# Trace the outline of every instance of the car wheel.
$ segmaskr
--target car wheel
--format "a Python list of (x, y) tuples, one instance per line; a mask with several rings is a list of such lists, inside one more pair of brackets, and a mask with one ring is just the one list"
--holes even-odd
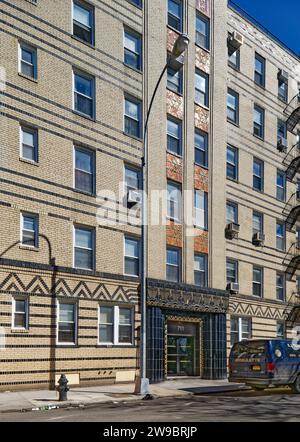
[(292, 391), (297, 394), (300, 394), (300, 374), (296, 379), (295, 381), (291, 386)]

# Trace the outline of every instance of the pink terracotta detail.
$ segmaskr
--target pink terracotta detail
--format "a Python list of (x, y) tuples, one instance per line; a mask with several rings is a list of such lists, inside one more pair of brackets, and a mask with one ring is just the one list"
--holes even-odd
[(195, 105), (195, 126), (200, 129), (206, 132), (209, 132), (209, 112), (208, 110), (201, 107), (202, 106)]
[(208, 16), (210, 15), (210, 0), (195, 0), (196, 2), (196, 8), (204, 14)]
[(208, 170), (196, 165), (194, 167), (194, 183), (195, 189), (200, 190), (207, 192), (208, 192), (209, 186), (209, 174)]
[(167, 114), (169, 114), (177, 118), (177, 119), (183, 119), (184, 108), (183, 103), (183, 97), (182, 97), (171, 91), (167, 90)]
[(195, 252), (199, 253), (203, 253), (208, 254), (208, 232), (206, 231), (198, 230), (197, 229), (196, 234), (194, 241), (194, 248)]
[(174, 181), (181, 183), (182, 183), (183, 179), (183, 168), (182, 159), (176, 156), (169, 153), (167, 153), (166, 166), (167, 174), (167, 178)]
[(208, 74), (210, 73), (210, 53), (198, 47), (196, 47), (196, 54), (195, 52), (196, 59), (195, 63), (197, 68), (203, 71)]

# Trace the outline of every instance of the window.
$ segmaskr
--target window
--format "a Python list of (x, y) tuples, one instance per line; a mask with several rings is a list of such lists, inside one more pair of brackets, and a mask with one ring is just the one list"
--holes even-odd
[(237, 342), (242, 341), (240, 340), (250, 339), (251, 337), (251, 330), (252, 326), (251, 319), (245, 318), (231, 317), (231, 345), (233, 345)]
[(228, 90), (227, 99), (227, 119), (231, 122), (236, 123), (234, 124), (239, 124), (239, 94), (230, 89)]
[(263, 295), (263, 269), (259, 267), (253, 267), (253, 282), (252, 287), (253, 296), (260, 297), (264, 296)]
[(137, 70), (141, 70), (142, 64), (142, 45), (141, 36), (132, 31), (125, 29), (124, 32), (124, 60), (125, 64)]
[(133, 167), (126, 165), (125, 168), (125, 189), (126, 195), (130, 190), (134, 191), (139, 190), (141, 186), (140, 179), (141, 179), (140, 174), (140, 170), (137, 169)]
[(179, 249), (173, 248), (167, 248), (166, 267), (166, 278), (168, 281), (175, 282), (181, 282), (181, 252)]
[(91, 5), (84, 2), (80, 0), (73, 0), (73, 35), (75, 36), (84, 42), (88, 43), (92, 45), (94, 44), (94, 9)]
[(75, 268), (89, 270), (93, 270), (94, 266), (94, 235), (95, 233), (93, 229), (84, 228), (82, 227), (74, 227), (74, 263)]
[(285, 297), (285, 277), (283, 273), (276, 272), (276, 296), (277, 300), (282, 301), (284, 301)]
[(133, 309), (119, 306), (102, 306), (102, 304), (99, 308), (99, 344), (110, 344), (115, 345), (126, 344), (133, 345)]
[(29, 317), (28, 299), (26, 298), (21, 297), (17, 296), (19, 297), (13, 297), (12, 300), (12, 328), (15, 329), (21, 329), (25, 330), (29, 328), (29, 320), (28, 315)]
[(133, 98), (125, 97), (125, 103), (124, 130), (127, 135), (139, 138), (141, 137), (141, 103)]
[(236, 148), (229, 146), (227, 146), (227, 151), (226, 174), (227, 178), (234, 180), (238, 180), (238, 152)]
[(91, 194), (95, 193), (94, 192), (95, 173), (94, 160), (94, 152), (88, 150), (83, 148), (75, 147), (75, 189), (81, 191)]
[(226, 222), (227, 224), (234, 223), (238, 224), (238, 205), (235, 203), (231, 202), (227, 202), (226, 205)]
[(287, 139), (287, 130), (286, 123), (283, 121), (279, 119), (278, 118), (277, 129), (277, 135), (278, 139), (280, 138)]
[(263, 162), (259, 160), (254, 158), (253, 163), (253, 189), (262, 192), (264, 188), (264, 164)]
[(21, 153), (20, 151), (21, 158), (25, 159), (29, 161), (36, 162), (38, 161), (38, 131), (35, 129), (22, 126), (21, 129)]
[[(235, 69), (240, 70), (240, 49), (236, 49), (231, 46), (233, 45), (228, 44), (228, 64)], [(232, 34), (230, 32), (228, 35), (228, 39), (229, 41)]]
[(178, 94), (182, 94), (182, 83), (183, 83), (182, 79), (183, 75), (183, 71), (182, 69), (178, 71), (177, 72), (170, 67), (168, 67), (167, 72), (167, 88), (172, 91)]
[(209, 105), (209, 76), (205, 73), (198, 70), (197, 70), (195, 74), (195, 102), (200, 105), (208, 107)]
[(139, 7), (143, 6), (142, 5), (142, 0), (128, 0), (129, 2)]
[(202, 229), (207, 230), (208, 226), (208, 195), (206, 192), (199, 190), (195, 190), (194, 201), (195, 199), (194, 205), (195, 203), (195, 226), (198, 228)]
[(182, 32), (183, 28), (183, 5), (182, 0), (168, 0), (168, 25), (173, 28), (180, 32)]
[(300, 227), (297, 227), (296, 230), (296, 244), (299, 249), (300, 246)]
[(284, 251), (285, 249), (285, 228), (284, 223), (280, 222), (277, 222), (276, 225), (276, 249)]
[(207, 255), (201, 254), (195, 254), (194, 259), (194, 279), (195, 285), (202, 287), (207, 287), (207, 281), (208, 277), (207, 270), (208, 265), (207, 260)]
[(288, 82), (286, 81), (280, 81), (279, 79), (278, 84), (278, 98), (284, 102), (287, 103), (288, 101)]
[(298, 177), (296, 184), (296, 199), (299, 200), (300, 198), (300, 180)]
[(196, 164), (204, 167), (208, 167), (208, 134), (197, 129), (195, 131), (195, 162)]
[(296, 279), (296, 291), (299, 296), (300, 293), (300, 276), (297, 276)]
[(208, 50), (209, 50), (210, 46), (210, 24), (208, 19), (201, 15), (197, 13), (196, 16), (196, 39), (195, 37), (196, 44)]
[(262, 139), (264, 138), (264, 127), (265, 111), (261, 108), (259, 106), (255, 105), (254, 108), (254, 135)]
[(140, 243), (139, 239), (125, 237), (125, 254), (124, 261), (125, 259), (124, 268), (124, 273), (127, 275), (135, 276), (139, 276), (140, 272)]
[(253, 235), (257, 234), (258, 233), (263, 233), (263, 214), (257, 212), (253, 212), (252, 225)]
[(72, 345), (76, 344), (77, 336), (77, 305), (74, 303), (65, 303), (58, 301), (58, 331), (57, 342), (60, 344)]
[(20, 43), (19, 48), (19, 72), (23, 75), (36, 80), (37, 78), (37, 49), (24, 43)]
[(265, 67), (266, 63), (265, 59), (258, 54), (256, 52), (255, 57), (255, 83), (263, 87), (265, 86)]
[(167, 186), (167, 215), (169, 219), (179, 221), (181, 220), (181, 186), (172, 182), (168, 181)]
[(286, 180), (285, 173), (281, 172), (282, 171), (277, 171), (276, 193), (276, 198), (281, 201), (285, 201), (286, 197)]
[(282, 321), (277, 321), (276, 328), (276, 337), (280, 339), (284, 339), (286, 338), (285, 323)]
[(21, 244), (30, 247), (38, 248), (38, 216), (36, 215), (27, 214), (23, 213), (21, 216)]
[(178, 121), (173, 120), (175, 119), (168, 118), (167, 123), (167, 150), (171, 153), (178, 154), (176, 155), (181, 155), (182, 149), (182, 123)]
[(82, 73), (74, 72), (74, 110), (79, 113), (92, 118), (94, 117), (94, 78)]
[(227, 284), (234, 283), (238, 283), (238, 262), (235, 260), (227, 259), (226, 262), (226, 272)]

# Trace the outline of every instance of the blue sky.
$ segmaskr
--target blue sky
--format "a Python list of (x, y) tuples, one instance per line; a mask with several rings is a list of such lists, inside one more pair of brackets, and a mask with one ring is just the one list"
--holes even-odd
[(234, 0), (234, 2), (242, 8), (262, 24), (296, 53), (300, 55), (300, 0)]

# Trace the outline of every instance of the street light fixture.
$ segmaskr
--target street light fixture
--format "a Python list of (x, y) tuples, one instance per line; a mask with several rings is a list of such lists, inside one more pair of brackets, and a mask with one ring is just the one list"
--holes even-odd
[(144, 153), (142, 161), (142, 188), (143, 192), (142, 203), (142, 242), (141, 289), (141, 325), (140, 348), (140, 372), (139, 383), (135, 391), (143, 395), (149, 394), (149, 380), (146, 376), (146, 332), (147, 286), (147, 257), (148, 235), (147, 227), (148, 215), (147, 198), (145, 201), (145, 193), (147, 189), (148, 167), (148, 141), (147, 137), (149, 120), (154, 100), (163, 77), (169, 66), (176, 72), (182, 68), (183, 62), (178, 60), (184, 53), (187, 50), (190, 40), (187, 34), (182, 34), (178, 36), (171, 53), (168, 57), (167, 62), (161, 74), (155, 87), (145, 119), (143, 138)]

